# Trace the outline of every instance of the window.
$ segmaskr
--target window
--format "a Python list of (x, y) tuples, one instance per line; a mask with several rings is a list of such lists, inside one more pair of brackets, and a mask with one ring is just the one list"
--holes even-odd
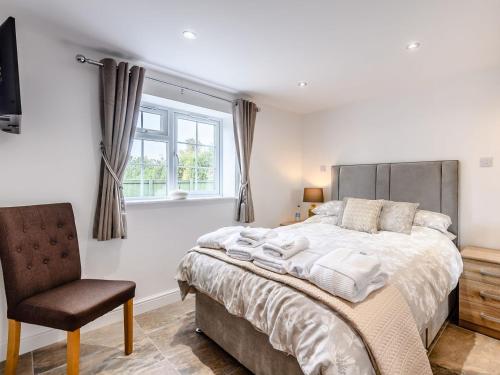
[(176, 135), (177, 174), (177, 186), (179, 189), (200, 194), (217, 194), (218, 188), (217, 167), (218, 163), (217, 150), (218, 137), (217, 136), (218, 123), (215, 121), (177, 114), (175, 115)]
[(217, 118), (170, 108), (154, 106), (143, 103), (140, 109), (135, 137), (132, 148), (123, 183), (124, 195), (127, 200), (165, 199), (170, 191), (179, 189), (188, 191), (191, 196), (220, 196), (221, 159), (219, 154), (221, 150), (220, 143), (222, 120)]

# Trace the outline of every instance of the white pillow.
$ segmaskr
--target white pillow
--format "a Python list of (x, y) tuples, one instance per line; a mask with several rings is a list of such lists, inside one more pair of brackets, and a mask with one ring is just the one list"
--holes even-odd
[(304, 221), (304, 223), (308, 224), (313, 223), (319, 223), (324, 224), (337, 225), (338, 220), (338, 216), (328, 215), (314, 215)]
[(445, 233), (444, 234), (452, 241), (453, 241), (458, 237), (452, 233), (448, 231)]
[(430, 211), (422, 210), (417, 210), (414, 219), (413, 225), (419, 226), (426, 227), (437, 230), (445, 234), (448, 234), (448, 229), (452, 223), (451, 218), (447, 215), (440, 213)]
[(312, 212), (317, 215), (334, 216), (338, 216), (343, 205), (343, 201), (335, 200), (331, 201), (329, 201), (313, 209)]

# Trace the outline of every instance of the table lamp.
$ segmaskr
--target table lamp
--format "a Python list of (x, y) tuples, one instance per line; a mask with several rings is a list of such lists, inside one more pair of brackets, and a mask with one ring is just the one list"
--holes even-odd
[(316, 206), (315, 202), (316, 203), (320, 203), (324, 202), (323, 189), (321, 188), (304, 188), (303, 201), (304, 202), (312, 203), (308, 211), (308, 216), (310, 217), (314, 215), (312, 211)]

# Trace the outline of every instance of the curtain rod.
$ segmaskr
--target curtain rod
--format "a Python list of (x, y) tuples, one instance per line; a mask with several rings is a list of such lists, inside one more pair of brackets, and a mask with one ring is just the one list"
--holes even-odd
[[(170, 82), (162, 80), (149, 76), (145, 76), (145, 78), (156, 82), (161, 83), (179, 88), (182, 90), (185, 90), (207, 96), (224, 101), (229, 103), (233, 103), (233, 101), (228, 99), (224, 98), (208, 93)], [(81, 63), (88, 63), (88, 64), (102, 67), (103, 65), (101, 62), (88, 58), (81, 54), (76, 54), (76, 60)]]

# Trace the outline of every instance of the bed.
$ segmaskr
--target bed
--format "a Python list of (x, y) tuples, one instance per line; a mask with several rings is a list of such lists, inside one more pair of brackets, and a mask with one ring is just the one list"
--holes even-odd
[[(255, 374), (299, 374), (334, 373), (357, 374), (383, 373), (374, 363), (370, 350), (357, 330), (340, 319), (338, 311), (330, 311), (321, 303), (312, 299), (281, 279), (269, 280), (236, 265), (227, 264), (222, 260), (198, 253), (184, 259), (184, 271), (189, 273), (189, 289), (196, 292), (196, 322), (199, 329)], [(461, 269), (461, 260), (456, 247), (448, 240), (427, 228), (416, 228), (409, 237), (384, 232), (373, 242), (373, 235), (352, 233), (333, 226), (318, 224), (300, 224), (279, 229), (301, 231), (319, 244), (347, 241), (359, 241), (360, 245), (382, 248), (390, 268), (392, 255), (396, 249), (405, 248), (406, 255), (393, 264), (392, 282), (404, 296), (414, 317), (423, 348), (429, 347), (445, 321), (453, 312), (457, 303), (456, 285)], [(454, 243), (458, 245), (458, 161), (436, 161), (432, 162), (394, 163), (332, 166), (331, 199), (338, 200), (348, 197), (413, 202), (420, 203), (420, 209), (444, 213), (452, 218), (450, 232), (457, 236)], [(222, 275), (229, 272), (234, 279), (244, 280), (253, 291), (237, 296), (240, 300), (236, 302), (227, 297), (234, 292), (224, 281)], [(275, 293), (275, 301), (282, 303), (279, 316), (274, 316), (265, 299), (271, 293)], [(283, 334), (291, 326), (301, 330), (299, 335)], [(186, 275), (177, 275), (186, 288)], [(429, 274), (426, 280), (418, 280), (422, 274)], [(431, 249), (437, 244), (443, 248), (438, 251)], [(309, 319), (304, 320), (303, 315), (311, 314)], [(321, 346), (313, 351), (311, 346)], [(215, 279), (219, 279), (212, 285), (208, 285)], [(307, 346), (308, 340), (315, 343)], [(225, 296), (220, 295), (224, 289)]]

